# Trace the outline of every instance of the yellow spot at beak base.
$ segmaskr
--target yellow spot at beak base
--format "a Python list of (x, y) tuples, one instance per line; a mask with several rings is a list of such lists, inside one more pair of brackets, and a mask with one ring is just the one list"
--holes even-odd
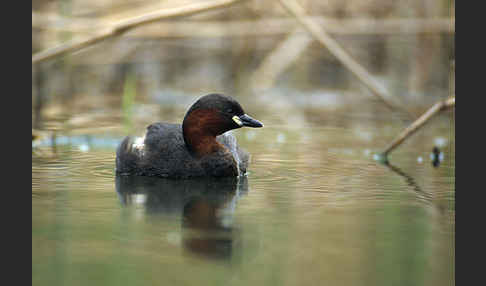
[(239, 117), (235, 115), (235, 116), (232, 117), (233, 121), (237, 123), (239, 126), (243, 126), (243, 124)]

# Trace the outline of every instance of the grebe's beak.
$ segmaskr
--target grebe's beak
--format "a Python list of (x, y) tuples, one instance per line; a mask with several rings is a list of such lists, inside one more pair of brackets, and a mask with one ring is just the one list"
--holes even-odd
[(246, 114), (239, 116), (233, 116), (233, 121), (235, 121), (239, 126), (244, 127), (242, 126), (248, 127), (259, 128), (264, 126), (262, 123)]

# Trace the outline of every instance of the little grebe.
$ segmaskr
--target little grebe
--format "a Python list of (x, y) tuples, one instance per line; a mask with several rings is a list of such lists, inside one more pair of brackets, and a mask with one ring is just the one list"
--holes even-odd
[(246, 173), (249, 159), (249, 154), (237, 145), (235, 137), (227, 131), (243, 127), (263, 127), (262, 123), (246, 114), (238, 102), (231, 97), (219, 94), (210, 94), (200, 98), (190, 107), (185, 116), (182, 124), (160, 123), (155, 123), (148, 126), (145, 136), (141, 138), (126, 137), (117, 148), (116, 155), (116, 173), (123, 175), (156, 176), (175, 179), (197, 177), (231, 177)]

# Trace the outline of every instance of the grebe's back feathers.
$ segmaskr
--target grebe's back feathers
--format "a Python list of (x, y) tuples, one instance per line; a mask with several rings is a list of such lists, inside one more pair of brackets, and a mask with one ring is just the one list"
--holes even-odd
[[(200, 161), (195, 160), (186, 147), (183, 136), (181, 124), (159, 123), (148, 125), (146, 134), (144, 138), (126, 137), (117, 149), (117, 172), (123, 174), (134, 174), (148, 176), (156, 176), (176, 178), (183, 178), (203, 176), (207, 170), (211, 170), (212, 176), (217, 176), (224, 170), (228, 169), (232, 172), (230, 167), (223, 164), (232, 162), (217, 159), (226, 154), (216, 154)], [(226, 132), (216, 138), (229, 152), (238, 166), (238, 174), (245, 174), (247, 169), (249, 158), (249, 154), (238, 146), (236, 139), (231, 132)], [(220, 175), (225, 176), (226, 172)]]

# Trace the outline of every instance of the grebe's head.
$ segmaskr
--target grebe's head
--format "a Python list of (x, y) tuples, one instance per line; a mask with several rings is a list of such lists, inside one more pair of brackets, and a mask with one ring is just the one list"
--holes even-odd
[(262, 123), (246, 114), (240, 104), (231, 97), (220, 94), (209, 94), (198, 99), (189, 109), (184, 117), (183, 126), (183, 133), (186, 144), (190, 149), (195, 145), (199, 144), (203, 138), (211, 137), (215, 137), (233, 129), (244, 127), (249, 127), (256, 128), (263, 127)]
[(193, 125), (198, 125), (201, 129), (205, 130), (215, 136), (219, 135), (227, 131), (243, 127), (251, 127), (256, 128), (263, 127), (262, 123), (246, 114), (240, 104), (231, 97), (219, 94), (209, 94), (198, 99), (190, 108), (187, 112), (184, 119), (183, 126), (188, 124)]

